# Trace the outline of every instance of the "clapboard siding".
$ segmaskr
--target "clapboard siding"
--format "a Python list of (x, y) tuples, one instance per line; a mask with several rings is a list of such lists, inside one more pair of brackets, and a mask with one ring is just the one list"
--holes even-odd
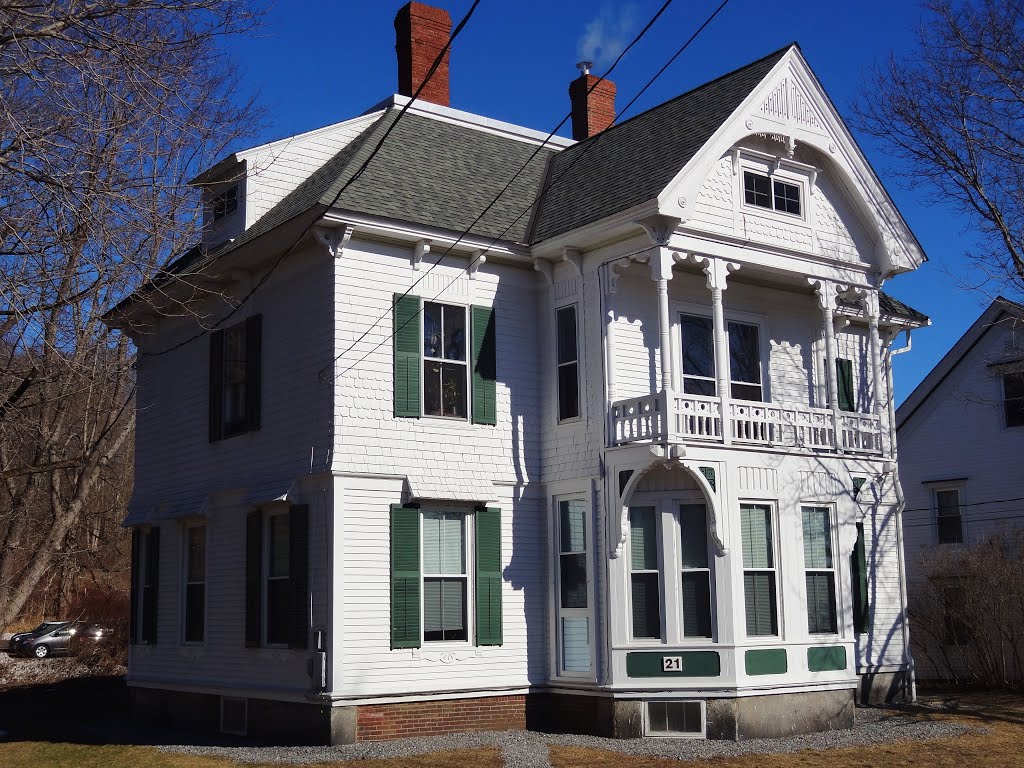
[(909, 575), (913, 578), (917, 561), (937, 544), (932, 481), (962, 480), (962, 516), (965, 539), (973, 542), (1006, 528), (1024, 524), (1024, 501), (987, 502), (1024, 498), (1024, 486), (1011, 458), (1024, 455), (1024, 427), (1004, 427), (1001, 379), (987, 367), (992, 360), (1006, 359), (1009, 330), (999, 326), (989, 329), (899, 429), (900, 471), (906, 498), (905, 537)]
[[(290, 491), (289, 502), (310, 504), (310, 584), (316, 625), (325, 623), (327, 558), (323, 499), (304, 478), (326, 467), (331, 446), (330, 388), (321, 384), (317, 373), (331, 355), (331, 265), (320, 251), (308, 250), (296, 252), (226, 326), (254, 314), (262, 314), (262, 409), (260, 430), (211, 444), (208, 438), (208, 392), (209, 336), (203, 336), (165, 354), (157, 354), (196, 334), (193, 318), (167, 319), (153, 336), (140, 339), (133, 513), (161, 525), (161, 586), (157, 646), (133, 649), (129, 678), (134, 681), (218, 684), (302, 692), (309, 684), (303, 655), (294, 652), (244, 648), (244, 517), (253, 504), (266, 501)], [(202, 647), (181, 646), (179, 601), (182, 560), (179, 523), (172, 519), (204, 516), (208, 525), (208, 637)], [(213, 317), (223, 316), (227, 309), (221, 305), (207, 309)]]
[[(344, 640), (334, 659), (335, 689), (351, 697), (526, 687), (546, 679), (547, 639), (545, 607), (546, 593), (546, 526), (542, 500), (535, 494), (508, 487), (497, 489), (494, 504), (502, 509), (502, 586), (503, 645), (478, 647), (471, 643), (425, 643), (421, 649), (390, 650), (389, 544), (389, 506), (403, 501), (403, 482), (371, 478), (347, 477), (339, 479), (339, 501), (344, 508), (342, 551), (336, 553), (341, 570)], [(472, 505), (461, 507), (471, 513)], [(460, 508), (446, 503), (445, 508)]]

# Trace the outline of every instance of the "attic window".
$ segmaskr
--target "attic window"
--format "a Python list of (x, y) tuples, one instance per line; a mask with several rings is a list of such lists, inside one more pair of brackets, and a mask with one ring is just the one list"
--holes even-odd
[(232, 186), (213, 197), (211, 202), (213, 221), (215, 222), (235, 212), (238, 207), (238, 184)]
[(801, 216), (801, 198), (799, 185), (769, 178), (765, 175), (744, 171), (744, 197), (746, 204), (797, 216)]

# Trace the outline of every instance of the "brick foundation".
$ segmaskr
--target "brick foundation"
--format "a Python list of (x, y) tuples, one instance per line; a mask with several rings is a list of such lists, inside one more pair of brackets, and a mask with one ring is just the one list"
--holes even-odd
[(495, 730), (521, 730), (526, 728), (526, 695), (514, 695), (476, 698), (358, 706), (356, 727), (357, 741), (372, 741), (415, 736), (427, 736)]

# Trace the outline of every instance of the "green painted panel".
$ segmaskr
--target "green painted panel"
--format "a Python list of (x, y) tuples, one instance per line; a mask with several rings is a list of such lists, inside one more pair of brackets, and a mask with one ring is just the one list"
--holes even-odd
[[(628, 677), (718, 677), (721, 673), (720, 657), (717, 651), (690, 651), (688, 652), (631, 652), (626, 654), (626, 669)], [(663, 661), (666, 657), (672, 659), (680, 657), (680, 670), (665, 671)]]
[(807, 651), (808, 670), (813, 672), (846, 670), (847, 666), (846, 648), (841, 646), (828, 646), (826, 647), (810, 647)]
[(753, 676), (760, 675), (783, 674), (787, 673), (788, 669), (787, 653), (785, 649), (758, 649), (745, 651), (745, 670), (747, 675)]

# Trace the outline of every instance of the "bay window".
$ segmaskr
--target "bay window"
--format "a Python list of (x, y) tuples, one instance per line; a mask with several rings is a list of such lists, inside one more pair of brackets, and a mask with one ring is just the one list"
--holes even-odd
[(587, 504), (584, 499), (559, 500), (557, 521), (559, 546), (558, 559), (559, 653), (559, 674), (589, 674), (592, 668), (591, 651), (592, 622), (589, 600), (589, 583)]
[(629, 512), (630, 532), (630, 581), (633, 639), (662, 639), (661, 619), (659, 543), (656, 507), (652, 506), (631, 507)]
[(802, 520), (808, 626), (808, 632), (812, 634), (833, 634), (837, 632), (835, 567), (833, 557), (832, 524), (831, 508), (805, 505), (802, 509)]
[(778, 636), (777, 580), (773, 540), (772, 507), (766, 504), (744, 503), (741, 507), (741, 528), (743, 551), (743, 569), (746, 630), (748, 636)]

